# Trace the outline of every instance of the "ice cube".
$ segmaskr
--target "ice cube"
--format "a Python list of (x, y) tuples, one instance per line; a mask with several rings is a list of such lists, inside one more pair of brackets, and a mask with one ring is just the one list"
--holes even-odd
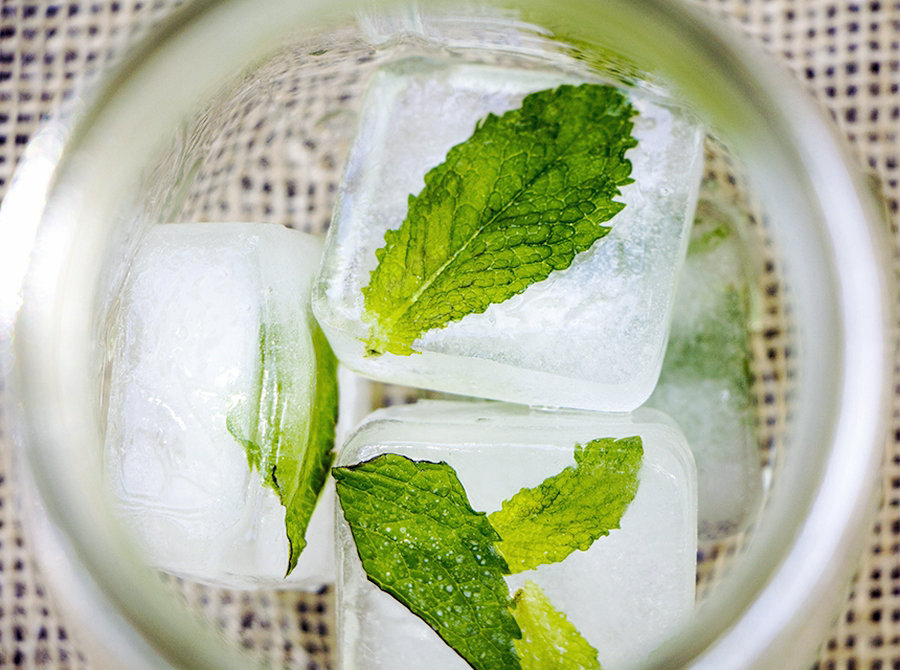
[(647, 405), (661, 410), (675, 418), (687, 438), (697, 463), (699, 532), (702, 539), (716, 540), (743, 531), (755, 519), (761, 505), (763, 486), (762, 473), (754, 429), (754, 408), (751, 393), (751, 367), (750, 332), (752, 325), (752, 262), (740, 237), (740, 220), (736, 215), (711, 201), (704, 200), (700, 204), (676, 298), (668, 348), (659, 382)]
[[(637, 494), (621, 521), (621, 528), (598, 540), (586, 551), (576, 551), (560, 563), (545, 565), (507, 578), (511, 595), (527, 578), (536, 582), (556, 608), (561, 610), (596, 650), (602, 667), (615, 669), (639, 662), (677, 630), (689, 617), (694, 605), (697, 536), (695, 467), (689, 450), (676, 424), (659, 412), (641, 409), (631, 415), (568, 411), (530, 410), (525, 407), (488, 402), (421, 401), (416, 404), (376, 411), (346, 443), (337, 459), (342, 466), (366, 460), (382, 453), (396, 453), (418, 460), (445, 461), (455, 469), (474, 509), (490, 513), (523, 487), (532, 487), (574, 463), (574, 445), (602, 437), (641, 436), (645, 448)], [(461, 669), (468, 667), (427, 624), (366, 579), (348, 526), (339, 510), (337, 515), (339, 640), (342, 669), (394, 668)]]
[(385, 66), (374, 77), (367, 93), (356, 142), (351, 151), (313, 296), (314, 311), (341, 362), (367, 376), (406, 385), (529, 404), (623, 411), (634, 409), (651, 395), (662, 361), (677, 272), (682, 261), (698, 189), (704, 132), (667, 101), (633, 88), (627, 94), (638, 111), (633, 130), (639, 144), (625, 155), (632, 161), (634, 182), (622, 188), (623, 210), (611, 220), (612, 232), (562, 270), (506, 301), (425, 334), (412, 345), (422, 354), (366, 356), (363, 340), (368, 336), (362, 292), (376, 264), (375, 251), (384, 245), (385, 231), (398, 227), (406, 215), (407, 195), (421, 192), (426, 171), (442, 162), (448, 149), (470, 137), (477, 121), (489, 112), (500, 113), (519, 105), (525, 94), (576, 80), (557, 71), (508, 69), (476, 64), (448, 64), (412, 59)]
[(135, 536), (149, 564), (175, 574), (208, 583), (232, 587), (249, 587), (258, 585), (316, 587), (333, 580), (333, 488), (322, 495), (307, 532), (309, 542), (289, 580), (283, 581), (289, 555), (284, 509), (274, 491), (263, 484), (259, 471), (248, 468), (248, 455), (228, 429), (229, 414), (257, 387), (261, 324), (293, 330), (293, 335), (281, 355), (301, 382), (291, 400), (308, 412), (315, 362), (310, 332), (309, 290), (320, 259), (321, 243), (317, 238), (272, 224), (165, 224), (151, 229), (137, 253), (118, 304), (118, 315), (110, 330), (109, 402), (103, 465), (119, 514)]

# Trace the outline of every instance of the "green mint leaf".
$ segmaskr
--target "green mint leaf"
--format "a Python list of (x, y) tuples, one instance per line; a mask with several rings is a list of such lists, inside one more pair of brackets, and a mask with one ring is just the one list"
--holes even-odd
[(411, 355), (413, 342), (423, 334), (508, 299), (557, 270), (568, 268), (576, 254), (586, 250), (611, 230), (605, 223), (625, 206), (612, 198), (619, 195), (621, 186), (630, 183), (631, 164), (624, 152), (637, 144), (631, 133), (636, 112), (622, 93), (609, 86), (586, 84), (579, 86), (566, 85), (525, 96), (521, 107), (498, 116), (490, 114), (478, 123), (471, 138), (449, 150), (445, 162), (426, 173), (424, 190), (417, 196), (410, 196), (407, 216), (398, 229), (385, 233), (385, 246), (376, 252), (378, 263), (363, 291), (365, 306), (364, 320), (371, 326), (366, 350), (372, 355), (386, 353)]
[(515, 593), (513, 614), (522, 632), (522, 637), (514, 643), (520, 659), (522, 670), (601, 670), (596, 651), (567, 619), (565, 614), (555, 609), (537, 584), (529, 580)]
[(310, 316), (307, 320), (311, 338), (307, 352), (299, 342), (300, 332), (287, 332), (283, 324), (261, 324), (259, 330), (259, 348), (256, 385), (251, 396), (231, 409), (226, 416), (227, 429), (245, 450), (249, 467), (260, 472), (264, 484), (274, 490), (285, 509), (286, 534), (289, 544), (289, 557), (286, 576), (296, 567), (299, 556), (306, 545), (305, 532), (333, 461), (334, 432), (337, 415), (337, 397), (336, 360), (323, 333)]
[(595, 540), (619, 527), (620, 519), (636, 494), (643, 453), (641, 437), (634, 436), (620, 439), (602, 438), (575, 447), (576, 464), (547, 479), (535, 488), (524, 488), (503, 503), (501, 509), (489, 515), (490, 522), (502, 538), (497, 546), (513, 574), (544, 564), (561, 561), (573, 551), (588, 549)]
[(279, 494), (286, 511), (286, 530), (290, 545), (289, 563), (286, 574), (290, 573), (296, 565), (300, 554), (306, 545), (305, 533), (319, 496), (327, 480), (334, 458), (333, 451), (338, 410), (337, 360), (324, 334), (310, 314), (309, 319), (315, 362), (315, 386), (306, 435), (306, 449), (299, 451), (289, 448), (279, 451), (274, 474)]
[(511, 600), (503, 575), (508, 572), (506, 564), (493, 545), (499, 538), (483, 513), (474, 511), (454, 470), (448, 464), (414, 461), (398, 454), (384, 454), (362, 463), (333, 469), (338, 499), (353, 536), (364, 569), (370, 581), (394, 597), (427, 623), (476, 670), (520, 668), (514, 644), (521, 634), (510, 610)]

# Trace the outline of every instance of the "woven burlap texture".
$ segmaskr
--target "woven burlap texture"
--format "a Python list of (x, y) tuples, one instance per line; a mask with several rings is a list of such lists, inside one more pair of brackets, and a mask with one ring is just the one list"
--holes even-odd
[[(860, 165), (872, 175), (881, 192), (894, 242), (900, 235), (898, 179), (900, 112), (900, 1), (834, 2), (827, 0), (706, 0), (701, 6), (733, 24), (794, 73), (798, 81), (829, 111), (850, 145)], [(3, 0), (0, 16), (0, 197), (5, 193), (15, 166), (29, 139), (48, 115), (72, 104), (125, 49), (183, 1), (172, 0), (65, 2)], [(822, 648), (817, 665), (822, 668), (900, 668), (900, 386), (896, 387), (889, 440), (886, 445), (882, 503), (851, 595)], [(0, 667), (92, 668), (75, 646), (44, 589), (14, 509), (15, 483), (10, 474), (10, 454), (3, 450), (0, 462)], [(322, 667), (330, 664), (333, 623), (327, 597), (281, 594), (256, 597), (185, 585), (181, 590), (192, 604), (203, 610), (235, 640), (277, 662), (290, 664), (297, 645), (305, 646)], [(895, 244), (895, 268), (900, 270)]]

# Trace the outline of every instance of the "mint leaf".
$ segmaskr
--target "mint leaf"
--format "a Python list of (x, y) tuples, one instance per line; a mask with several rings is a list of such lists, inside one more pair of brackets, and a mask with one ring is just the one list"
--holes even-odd
[(588, 549), (594, 541), (619, 526), (620, 519), (636, 494), (643, 453), (641, 437), (634, 436), (620, 439), (604, 438), (594, 440), (583, 446), (575, 445), (575, 466), (568, 467), (558, 474), (548, 478), (535, 488), (524, 488), (503, 503), (501, 509), (491, 514), (488, 519), (502, 539), (497, 546), (513, 573), (531, 569), (541, 564), (561, 561), (573, 551)]
[(520, 637), (520, 631), (509, 609), (511, 602), (503, 575), (508, 572), (506, 564), (493, 545), (499, 538), (483, 513), (474, 511), (454, 470), (445, 463), (418, 462), (396, 454), (384, 454), (362, 463), (333, 469), (339, 501), (354, 538), (361, 561), (369, 580), (394, 597), (427, 623), (475, 669), (520, 668), (513, 641)]
[(529, 580), (514, 596), (514, 616), (522, 632), (522, 637), (514, 642), (523, 670), (601, 670), (596, 651), (567, 619), (565, 614), (555, 609), (537, 584)]
[(226, 422), (229, 432), (244, 447), (250, 468), (260, 471), (263, 483), (275, 491), (285, 509), (285, 524), (289, 547), (289, 557), (286, 576), (293, 570), (306, 543), (305, 532), (333, 460), (334, 429), (337, 416), (337, 397), (336, 360), (323, 334), (313, 319), (308, 317), (311, 342), (302, 342), (302, 329), (288, 329), (282, 324), (260, 323), (256, 384), (250, 397), (239, 403), (228, 412)]
[(577, 87), (566, 85), (525, 96), (521, 108), (497, 116), (490, 114), (478, 123), (471, 138), (449, 150), (445, 162), (425, 174), (426, 186), (418, 196), (410, 196), (407, 216), (398, 229), (385, 233), (385, 246), (376, 251), (378, 263), (364, 292), (365, 320), (370, 327), (367, 350), (372, 356), (388, 352), (403, 355), (413, 354), (412, 343), (424, 333), (506, 300), (572, 263), (575, 254), (586, 250), (611, 230), (604, 224), (625, 206), (614, 200), (623, 185), (630, 183), (631, 164), (623, 154), (637, 143), (631, 134), (635, 111), (621, 92), (609, 86), (586, 84)]

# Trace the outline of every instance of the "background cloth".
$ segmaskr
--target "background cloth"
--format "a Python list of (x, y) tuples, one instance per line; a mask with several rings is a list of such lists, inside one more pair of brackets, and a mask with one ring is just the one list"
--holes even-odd
[[(900, 0), (697, 0), (703, 9), (733, 24), (796, 76), (797, 85), (805, 88), (833, 118), (858, 161), (880, 190), (893, 243), (894, 272), (900, 271), (900, 224), (898, 179), (900, 156)], [(71, 106), (130, 45), (186, 0), (91, 0), (68, 2), (0, 0), (0, 199), (4, 195), (16, 165), (28, 141), (48, 115)], [(823, 640), (816, 668), (900, 669), (900, 376), (895, 352), (895, 387), (890, 436), (886, 444), (881, 505), (851, 592), (829, 635)], [(0, 667), (91, 668), (90, 660), (80, 652), (48, 597), (17, 519), (15, 506), (16, 484), (11, 475), (10, 453), (0, 448)], [(330, 667), (334, 633), (328, 593), (307, 595), (269, 594), (262, 598), (187, 586), (183, 593), (245, 647), (259, 649), (278, 663), (290, 663), (298, 646), (306, 647), (317, 666)]]

